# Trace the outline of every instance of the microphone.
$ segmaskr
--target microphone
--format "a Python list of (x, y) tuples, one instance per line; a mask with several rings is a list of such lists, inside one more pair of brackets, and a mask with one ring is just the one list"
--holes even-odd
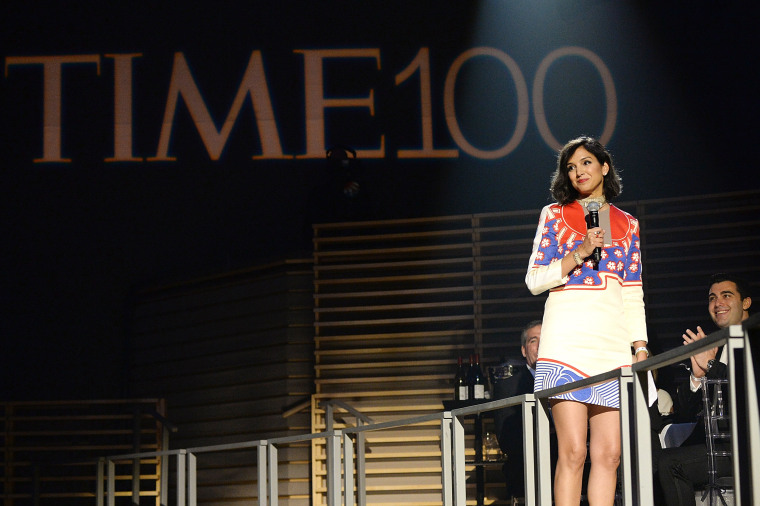
[[(598, 202), (589, 202), (587, 208), (589, 212), (589, 228), (599, 227), (599, 216), (598, 212), (601, 206)], [(601, 259), (601, 247), (596, 247), (592, 255), (594, 263), (594, 268), (598, 270), (598, 265)]]

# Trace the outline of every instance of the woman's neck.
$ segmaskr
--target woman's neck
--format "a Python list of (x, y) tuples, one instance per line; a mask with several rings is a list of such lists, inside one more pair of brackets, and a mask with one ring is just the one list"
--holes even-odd
[(594, 202), (598, 203), (602, 208), (607, 202), (605, 198), (602, 194), (601, 196), (589, 196), (585, 197), (579, 196), (577, 202), (587, 209), (589, 203)]

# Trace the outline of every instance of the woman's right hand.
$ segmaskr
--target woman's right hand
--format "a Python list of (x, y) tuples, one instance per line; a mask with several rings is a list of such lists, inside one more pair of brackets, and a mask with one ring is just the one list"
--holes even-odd
[(578, 251), (582, 258), (586, 258), (592, 255), (595, 248), (604, 246), (604, 229), (600, 227), (596, 227), (588, 230), (581, 245), (578, 247)]

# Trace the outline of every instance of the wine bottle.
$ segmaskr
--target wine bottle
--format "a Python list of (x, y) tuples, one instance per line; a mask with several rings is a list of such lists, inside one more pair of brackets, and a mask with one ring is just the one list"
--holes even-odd
[(455, 400), (460, 401), (468, 399), (468, 387), (466, 370), (461, 356), (459, 356), (457, 370), (454, 378)]
[(485, 399), (486, 383), (479, 362), (479, 354), (470, 355), (470, 367), (468, 373), (469, 399)]

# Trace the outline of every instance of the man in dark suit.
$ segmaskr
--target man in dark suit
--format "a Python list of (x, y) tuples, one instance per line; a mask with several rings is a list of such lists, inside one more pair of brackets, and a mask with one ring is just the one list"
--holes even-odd
[[(524, 461), (523, 440), (521, 436), (523, 432), (521, 406), (502, 408), (495, 413), (496, 432), (501, 450), (508, 457), (503, 468), (506, 477), (507, 491), (508, 496), (520, 497), (524, 496)], [(525, 326), (521, 335), (521, 351), (526, 364), (515, 366), (511, 376), (495, 383), (493, 399), (501, 399), (533, 392), (535, 369), (542, 325), (542, 320), (534, 320)]]
[[(725, 379), (728, 374), (728, 355), (723, 347), (706, 350), (691, 357), (691, 374), (679, 386), (674, 401), (675, 414), (682, 421), (696, 421), (692, 434), (679, 447), (662, 449), (657, 462), (657, 470), (665, 501), (668, 506), (695, 505), (695, 487), (706, 485), (708, 476), (708, 461), (705, 434), (703, 402), (700, 378)], [(749, 309), (752, 302), (749, 291), (749, 283), (734, 275), (720, 273), (712, 276), (708, 293), (708, 309), (712, 320), (719, 329), (740, 324), (749, 318)], [(724, 476), (731, 473), (731, 460), (726, 457), (717, 457), (716, 462), (718, 476)], [(698, 325), (696, 332), (688, 330), (683, 334), (684, 344), (689, 344), (705, 337), (705, 332)]]

